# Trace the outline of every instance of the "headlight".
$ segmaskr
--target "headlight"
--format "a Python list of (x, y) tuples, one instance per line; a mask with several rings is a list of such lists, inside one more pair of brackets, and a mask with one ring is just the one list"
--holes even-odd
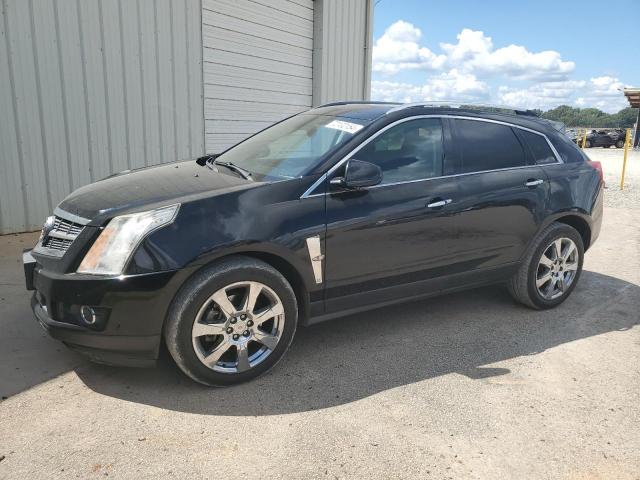
[(174, 221), (180, 204), (149, 211), (115, 217), (108, 224), (98, 237), (84, 258), (77, 270), (78, 273), (83, 273), (105, 275), (117, 275), (121, 274), (128, 260), (144, 237), (153, 231)]

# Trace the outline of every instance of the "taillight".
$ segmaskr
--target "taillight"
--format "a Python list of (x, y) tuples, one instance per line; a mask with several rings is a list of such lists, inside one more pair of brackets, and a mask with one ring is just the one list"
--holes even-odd
[(592, 167), (598, 171), (600, 178), (600, 179), (604, 185), (604, 179), (603, 170), (602, 165), (600, 161), (590, 161), (586, 162)]
[(587, 163), (599, 172), (600, 177), (603, 181), (603, 170), (602, 165), (600, 161), (595, 161), (589, 160)]

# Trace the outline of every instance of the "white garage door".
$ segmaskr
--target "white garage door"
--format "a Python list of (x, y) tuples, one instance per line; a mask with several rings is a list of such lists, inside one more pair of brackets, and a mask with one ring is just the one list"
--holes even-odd
[(313, 0), (203, 0), (203, 29), (204, 111), (205, 115), (206, 151), (212, 153), (219, 152), (263, 128), (287, 116), (309, 108), (312, 100)]

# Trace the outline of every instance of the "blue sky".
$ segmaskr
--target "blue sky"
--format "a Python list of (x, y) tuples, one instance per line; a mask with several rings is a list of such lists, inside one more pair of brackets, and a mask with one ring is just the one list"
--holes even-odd
[(427, 0), (380, 0), (375, 7), (372, 98), (382, 100), (411, 101), (449, 99), (507, 104), (521, 107), (547, 109), (562, 104), (584, 107), (598, 107), (610, 113), (628, 105), (618, 88), (640, 85), (640, 56), (636, 47), (640, 38), (640, 0), (618, 0), (611, 2), (548, 0), (527, 1), (469, 0), (442, 2)]

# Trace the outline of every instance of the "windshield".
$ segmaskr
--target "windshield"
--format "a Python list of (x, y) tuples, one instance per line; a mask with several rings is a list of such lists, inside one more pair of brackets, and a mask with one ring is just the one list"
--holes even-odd
[(344, 143), (363, 127), (364, 122), (332, 116), (313, 114), (301, 114), (283, 121), (261, 132), (232, 148), (218, 157), (216, 161), (229, 162), (250, 172), (269, 178), (294, 178), (302, 175), (317, 163), (320, 158), (334, 148)]

